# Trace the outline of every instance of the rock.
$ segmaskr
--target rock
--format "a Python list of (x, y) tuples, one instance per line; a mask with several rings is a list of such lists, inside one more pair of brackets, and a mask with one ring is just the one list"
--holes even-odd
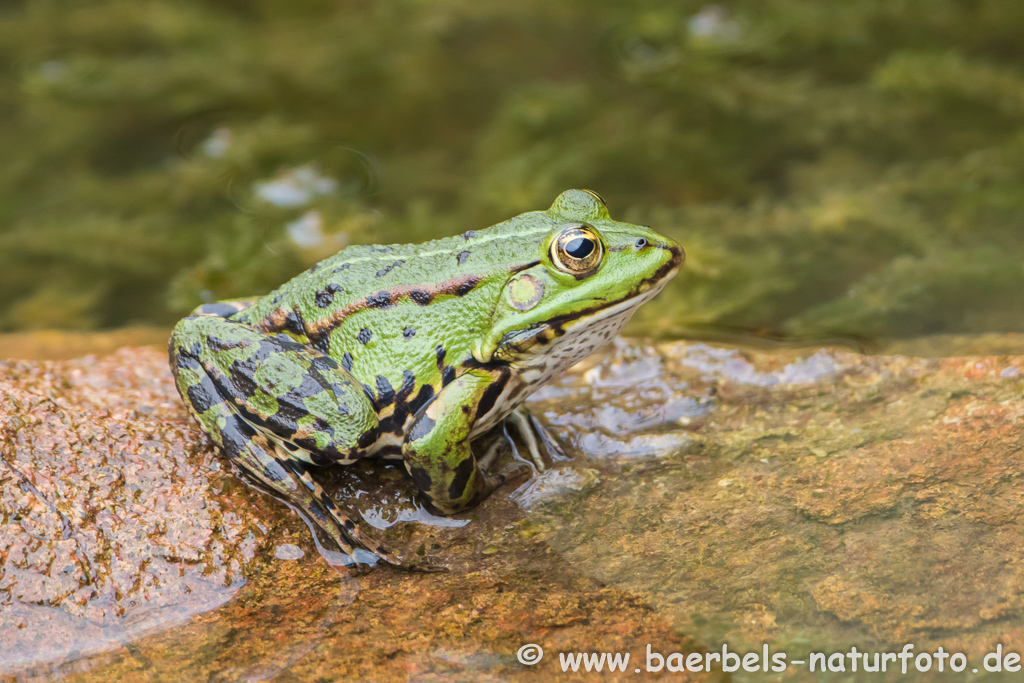
[(436, 518), (411, 499), (405, 476), (393, 467), (353, 467), (322, 473), (331, 493), (345, 504), (363, 511), (367, 525), (396, 532), (396, 539), (443, 559), (454, 571), (438, 574), (413, 574), (384, 567), (356, 579), (329, 566), (317, 553), (307, 527), (282, 504), (244, 485), (191, 421), (176, 394), (162, 350), (125, 348), (107, 357), (54, 362), (0, 361), (0, 681), (69, 678), (77, 680), (245, 680), (266, 678), (285, 671), (298, 680), (365, 678), (388, 681), (435, 673), (449, 680), (484, 680), (523, 673), (514, 652), (528, 640), (563, 648), (595, 638), (611, 647), (639, 653), (645, 638), (677, 648), (693, 647), (632, 596), (577, 575), (541, 541), (521, 532), (521, 510), (504, 495), (462, 519)]
[[(541, 391), (529, 405), (573, 458), (455, 518), (437, 518), (421, 508), (398, 467), (368, 463), (320, 472), (336, 501), (360, 512), (370, 531), (401, 549), (449, 566), (445, 574), (412, 574), (384, 567), (360, 577), (339, 573), (319, 558), (307, 528), (286, 507), (239, 482), (180, 406), (160, 351), (128, 348), (101, 359), (0, 363), (0, 643), (0, 676), (71, 676), (76, 680), (250, 679), (286, 672), (288, 679), (516, 680), (556, 674), (559, 651), (627, 652), (643, 663), (648, 643), (657, 652), (760, 651), (763, 642), (791, 657), (857, 648), (963, 651), (975, 665), (999, 641), (1011, 649), (1024, 635), (1019, 623), (1024, 604), (1024, 539), (1018, 522), (1024, 501), (1024, 357), (996, 356), (949, 359), (864, 356), (837, 349), (755, 351), (679, 343), (651, 345), (619, 342)], [(526, 643), (539, 643), (548, 654), (529, 670), (514, 655)]]
[(0, 361), (0, 518), (0, 632), (5, 646), (0, 651), (0, 671), (110, 647), (158, 627), (180, 622), (227, 602), (245, 582), (244, 570), (264, 541), (270, 521), (261, 517), (252, 492), (239, 485), (193, 426), (178, 399), (161, 353), (148, 349), (125, 349), (101, 360), (91, 357), (65, 362)]
[[(980, 656), (997, 642), (1021, 643), (1018, 621), (1024, 607), (1024, 537), (1019, 523), (1024, 501), (1024, 358), (1000, 356), (939, 359), (864, 356), (839, 350), (759, 352), (675, 343), (644, 347), (621, 345), (612, 355), (572, 369), (535, 407), (585, 452), (596, 437), (621, 439), (632, 432), (613, 420), (593, 419), (619, 404), (630, 414), (655, 415), (658, 406), (644, 407), (642, 395), (657, 390), (663, 398), (690, 395), (705, 408), (682, 428), (697, 442), (680, 453), (625, 467), (605, 466), (599, 491), (565, 505), (561, 519), (591, 520), (590, 524), (547, 526), (544, 537), (581, 572), (639, 596), (678, 629), (710, 645), (726, 642), (755, 649), (762, 642), (809, 642), (792, 648), (833, 652), (854, 645), (893, 649), (913, 641), (919, 650), (942, 647)], [(596, 399), (601, 379), (613, 372), (628, 375), (630, 365), (646, 380), (620, 400)], [(560, 413), (558, 400), (566, 400), (578, 421)], [(636, 422), (638, 433), (670, 428)], [(606, 447), (589, 450), (592, 457), (608, 460)]]

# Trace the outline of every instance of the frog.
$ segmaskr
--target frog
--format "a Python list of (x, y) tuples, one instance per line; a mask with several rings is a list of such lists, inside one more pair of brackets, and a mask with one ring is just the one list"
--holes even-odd
[[(679, 244), (649, 227), (614, 221), (602, 197), (587, 189), (562, 192), (547, 210), (524, 213), (488, 228), (414, 245), (354, 245), (320, 262), (265, 296), (203, 304), (177, 323), (168, 342), (171, 371), (185, 407), (216, 446), (257, 486), (301, 512), (349, 565), (372, 566), (381, 561), (406, 569), (423, 565), (400, 556), (365, 533), (347, 512), (339, 508), (313, 474), (316, 467), (353, 464), (365, 458), (399, 461), (429, 510), (450, 516), (476, 506), (499, 487), (546, 468), (539, 444), (553, 441), (523, 404), (534, 391), (613, 340), (639, 306), (657, 294), (681, 268), (686, 255)], [(519, 434), (529, 454), (493, 472), (498, 438), (488, 445), (481, 438), (508, 427)]]

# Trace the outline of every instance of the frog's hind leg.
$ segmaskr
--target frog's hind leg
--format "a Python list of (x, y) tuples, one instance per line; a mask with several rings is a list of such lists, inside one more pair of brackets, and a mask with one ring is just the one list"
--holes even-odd
[(287, 338), (265, 334), (246, 325), (214, 315), (189, 317), (180, 322), (172, 335), (170, 347), (171, 365), (179, 391), (193, 416), (230, 459), (270, 491), (292, 502), (316, 522), (343, 553), (352, 554), (354, 545), (366, 548), (391, 564), (402, 564), (392, 553), (362, 535), (355, 523), (341, 512), (306, 470), (307, 462), (349, 462), (362, 456), (362, 450), (376, 439), (377, 418), (360, 386), (329, 357)]
[[(306, 489), (306, 496), (320, 504), (314, 506), (300, 505), (295, 496), (289, 496), (289, 502), (297, 506), (322, 529), (329, 530), (332, 525), (341, 529), (344, 536), (350, 539), (358, 546), (371, 552), (380, 559), (392, 565), (403, 566), (402, 560), (384, 546), (364, 534), (351, 518), (341, 511), (319, 483), (312, 477), (305, 461), (311, 455), (288, 441), (263, 433), (268, 442), (274, 445), (277, 452), (277, 461)], [(332, 536), (332, 540), (340, 547), (341, 552), (355, 556), (354, 548), (343, 546), (344, 540), (340, 542)]]
[[(357, 546), (368, 550), (384, 561), (393, 564), (402, 564), (400, 560), (388, 550), (364, 536), (351, 518), (342, 512), (310, 474), (302, 461), (284, 456), (293, 452), (279, 445), (275, 439), (229, 410), (217, 410), (217, 424), (224, 424), (219, 445), (233, 462), (271, 495), (280, 498), (295, 508), (322, 531), (339, 552), (353, 559), (342, 564), (361, 564), (357, 551)], [(205, 430), (213, 436), (204, 419), (199, 419)]]

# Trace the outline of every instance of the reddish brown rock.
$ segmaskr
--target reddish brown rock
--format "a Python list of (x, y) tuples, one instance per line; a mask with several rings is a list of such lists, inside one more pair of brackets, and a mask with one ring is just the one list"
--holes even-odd
[(145, 631), (181, 621), (228, 601), (245, 581), (243, 569), (263, 542), (268, 521), (260, 517), (252, 494), (236, 485), (187, 419), (157, 350), (124, 350), (103, 359), (33, 363), (12, 360), (0, 363), (0, 510), (4, 525), (0, 540), (0, 632), (5, 646), (0, 653), (0, 670), (61, 658), (64, 654), (106, 649)]
[[(0, 681), (58, 677), (68, 680), (248, 680), (285, 672), (295, 680), (352, 678), (402, 682), (410, 677), (475, 680), (533, 677), (515, 658), (516, 649), (531, 641), (551, 650), (545, 665), (555, 667), (557, 649), (598, 645), (640, 656), (647, 640), (680, 650), (700, 647), (676, 633), (633, 596), (579, 575), (532, 533), (521, 529), (522, 512), (504, 496), (472, 514), (476, 521), (454, 529), (423, 526), (396, 532), (393, 540), (428, 549), (454, 570), (443, 574), (411, 574), (384, 568), (355, 579), (328, 566), (317, 554), (306, 527), (282, 505), (242, 485), (190, 421), (174, 390), (163, 353), (152, 349), (124, 349), (108, 357), (56, 362), (0, 361), (0, 629)], [(351, 472), (324, 473), (336, 495), (382, 521), (415, 511), (403, 478), (392, 468), (351, 468)]]
[[(245, 679), (280, 674), (290, 679), (487, 680), (554, 677), (560, 651), (630, 652), (632, 666), (644, 667), (647, 644), (657, 652), (760, 651), (763, 643), (794, 657), (848, 650), (896, 651), (909, 641), (920, 652), (937, 648), (968, 653), (974, 666), (997, 643), (1024, 651), (1024, 536), (1019, 529), (1024, 463), (1024, 358), (1006, 356), (948, 359), (863, 356), (839, 350), (746, 351), (680, 343), (651, 346), (621, 343), (540, 392), (531, 405), (573, 457), (512, 491), (503, 489), (453, 527), (400, 524), (376, 532), (406, 553), (424, 554), (452, 569), (442, 574), (410, 574), (385, 567), (358, 578), (336, 572), (317, 556), (306, 527), (282, 506), (239, 483), (183, 413), (158, 350), (126, 350), (100, 360), (4, 364), (0, 373), (0, 516), (0, 639), (18, 644), (0, 656), (0, 672), (57, 673), (71, 680)], [(395, 519), (431, 520), (413, 501), (405, 477), (395, 467), (363, 466), (321, 472), (334, 496), (382, 528)], [(518, 664), (514, 652), (532, 641), (548, 653), (534, 669)], [(585, 681), (619, 676), (580, 672), (571, 676)]]
[[(770, 353), (707, 348), (702, 345), (669, 344), (649, 348), (620, 347), (618, 366), (577, 367), (550, 392), (553, 398), (534, 404), (577, 443), (604, 442), (601, 453), (612, 453), (632, 436), (588, 417), (600, 414), (614, 398), (593, 399), (615, 374), (653, 377), (623, 399), (632, 411), (638, 394), (661, 385), (664, 397), (705, 397), (706, 413), (680, 422), (694, 440), (681, 454), (631, 467), (604, 466), (600, 493), (583, 497), (566, 508), (565, 517), (602, 521), (585, 530), (578, 525), (549, 530), (548, 542), (582, 572), (642, 597), (657, 613), (710, 647), (724, 641), (751, 648), (766, 639), (799, 650), (838, 651), (853, 645), (887, 651), (913, 641), (918, 652), (939, 647), (980, 657), (998, 642), (1024, 650), (1018, 623), (1024, 604), (1024, 538), (1018, 522), (1024, 502), (1024, 357), (990, 357), (943, 360), (863, 356), (842, 351)], [(570, 420), (559, 412), (559, 399), (578, 395)], [(645, 429), (677, 431), (668, 421)]]

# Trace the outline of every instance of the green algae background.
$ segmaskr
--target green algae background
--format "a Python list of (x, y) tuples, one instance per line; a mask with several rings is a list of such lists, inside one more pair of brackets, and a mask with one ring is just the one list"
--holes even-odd
[(0, 6), (0, 330), (167, 325), (201, 301), (262, 293), (347, 243), (416, 241), (489, 225), (521, 211), (545, 208), (562, 189), (585, 186), (602, 193), (617, 218), (650, 224), (685, 244), (688, 264), (656, 305), (643, 308), (631, 331), (666, 336), (710, 329), (766, 331), (805, 338), (834, 336), (907, 337), (935, 332), (1024, 331), (1024, 4), (1002, 0), (852, 0), (843, 3), (800, 0), (750, 0), (711, 5), (683, 0), (524, 0), (514, 3), (455, 0), (368, 2), (306, 0), (10, 1)]

